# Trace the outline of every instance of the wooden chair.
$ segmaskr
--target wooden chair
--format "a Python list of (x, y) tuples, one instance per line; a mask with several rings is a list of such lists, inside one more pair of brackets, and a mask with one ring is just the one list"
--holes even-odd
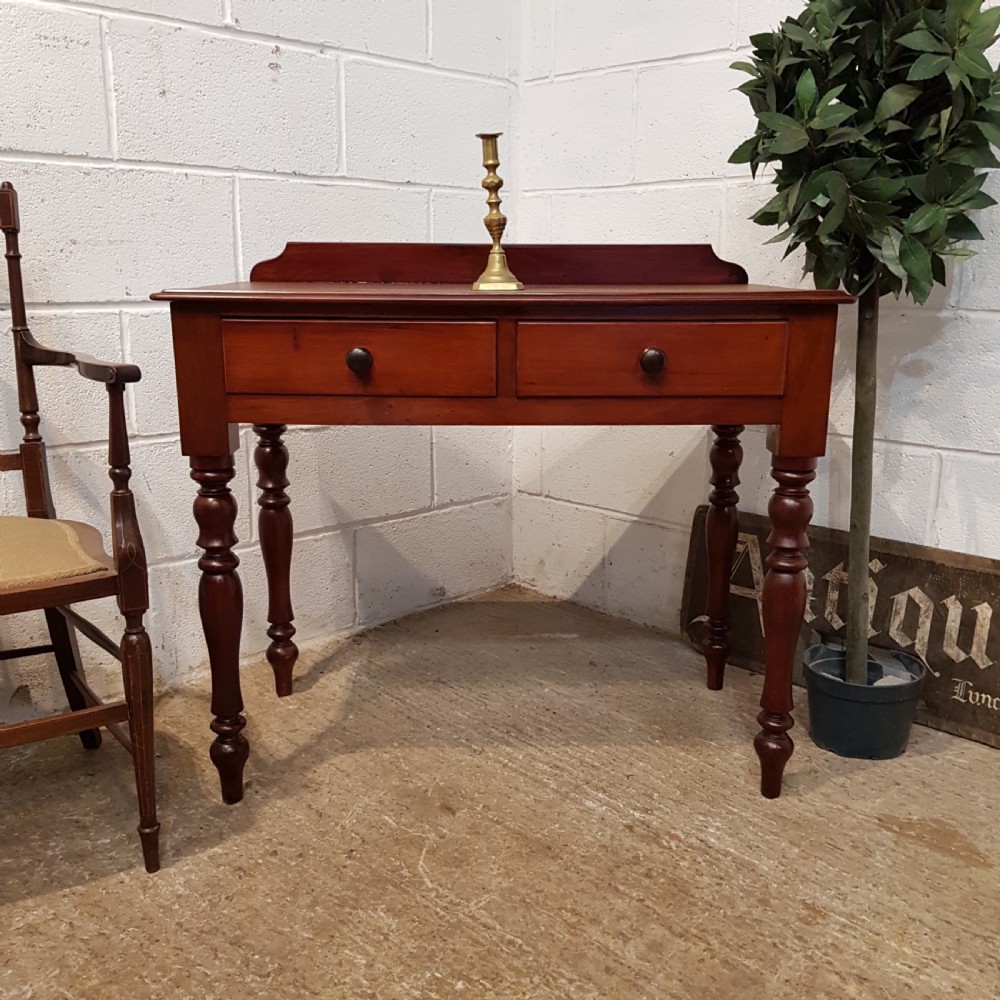
[[(5, 238), (20, 419), (25, 432), (18, 452), (0, 453), (0, 472), (21, 471), (28, 516), (0, 516), (0, 615), (43, 610), (51, 644), (0, 651), (0, 660), (53, 652), (71, 710), (54, 716), (0, 726), (0, 749), (75, 732), (88, 750), (101, 745), (100, 727), (105, 726), (132, 754), (138, 793), (140, 822), (138, 827), (146, 870), (153, 873), (160, 867), (155, 797), (151, 644), (142, 621), (148, 606), (146, 560), (129, 483), (131, 471), (124, 407), (124, 384), (140, 380), (141, 372), (135, 365), (100, 362), (88, 356), (49, 349), (36, 342), (27, 326), (20, 263), (17, 193), (8, 182), (0, 186), (0, 226)], [(112, 481), (111, 520), (113, 559), (105, 553), (100, 532), (89, 525), (56, 519), (48, 481), (45, 447), (39, 431), (40, 416), (33, 369), (37, 366), (71, 366), (83, 377), (106, 384), (109, 402), (109, 474)], [(121, 662), (126, 700), (104, 705), (87, 685), (80, 661), (76, 630)], [(126, 625), (120, 646), (70, 607), (74, 603), (114, 595)], [(127, 721), (128, 734), (120, 727)]]

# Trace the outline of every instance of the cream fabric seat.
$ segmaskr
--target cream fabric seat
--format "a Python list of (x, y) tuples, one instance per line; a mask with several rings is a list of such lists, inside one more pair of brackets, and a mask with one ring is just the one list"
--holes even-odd
[(100, 561), (91, 554), (101, 537), (95, 528), (80, 523), (53, 519), (16, 516), (0, 516), (0, 591), (9, 590), (114, 570), (109, 557), (105, 556), (105, 561)]

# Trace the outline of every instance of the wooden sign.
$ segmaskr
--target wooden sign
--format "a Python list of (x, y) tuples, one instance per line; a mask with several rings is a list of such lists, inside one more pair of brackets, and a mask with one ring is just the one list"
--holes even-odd
[[(916, 652), (930, 667), (916, 719), (922, 724), (1000, 748), (1000, 614), (994, 627), (994, 608), (1000, 608), (1000, 561), (884, 539), (872, 538), (869, 581), (872, 612), (869, 633), (872, 646)], [(768, 518), (741, 513), (739, 541), (731, 581), (731, 663), (758, 672), (763, 671), (763, 634), (761, 592), (766, 567)], [(847, 614), (847, 532), (816, 526), (810, 528), (809, 569), (807, 573), (808, 598), (800, 639), (800, 652), (815, 641), (843, 639)], [(682, 633), (699, 649), (704, 635), (707, 570), (704, 537), (707, 506), (696, 510), (690, 545), (681, 620)], [(796, 659), (795, 683), (801, 683), (801, 654)]]

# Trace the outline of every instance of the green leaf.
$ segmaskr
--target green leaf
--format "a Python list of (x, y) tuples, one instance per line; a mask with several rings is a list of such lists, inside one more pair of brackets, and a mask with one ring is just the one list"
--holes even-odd
[(945, 42), (927, 30), (921, 29), (905, 35), (897, 40), (898, 44), (913, 50), (929, 53), (951, 54), (951, 47)]
[(800, 128), (796, 130), (785, 130), (777, 134), (776, 138), (771, 142), (769, 150), (772, 154), (785, 155), (801, 150), (809, 144), (809, 138), (804, 129)]
[(952, 63), (945, 69), (945, 74), (953, 90), (956, 90), (964, 84), (967, 85), (968, 79), (956, 63)]
[(920, 206), (905, 223), (905, 231), (914, 234), (926, 231), (937, 225), (947, 225), (947, 214), (941, 206), (934, 204)]
[(978, 192), (960, 201), (960, 206), (963, 211), (976, 211), (991, 207), (997, 204), (996, 200), (991, 196), (984, 192)]
[(737, 61), (729, 65), (731, 69), (741, 71), (749, 74), (755, 77), (759, 75), (756, 67), (750, 63), (742, 61)]
[(899, 278), (905, 279), (906, 271), (900, 260), (901, 240), (902, 233), (890, 228), (883, 236), (881, 247), (881, 259), (888, 269)]
[(853, 191), (857, 196), (868, 201), (878, 201), (887, 202), (897, 197), (904, 189), (905, 185), (901, 178), (869, 177), (853, 187)]
[(821, 150), (827, 148), (844, 143), (860, 141), (864, 139), (864, 133), (856, 128), (848, 127), (833, 129), (826, 140), (820, 146)]
[(991, 168), (1000, 167), (1000, 162), (989, 145), (958, 147), (947, 151), (941, 156), (944, 161), (972, 167)]
[(738, 146), (731, 155), (728, 162), (735, 164), (750, 163), (757, 150), (759, 143), (759, 137), (755, 135)]
[(835, 167), (852, 182), (860, 182), (864, 180), (879, 161), (876, 157), (850, 157), (836, 161)]
[(932, 277), (930, 256), (925, 246), (911, 233), (904, 233), (900, 243), (900, 251), (899, 255), (900, 263), (910, 278), (916, 280), (919, 284), (930, 286), (932, 282)]
[(810, 51), (820, 51), (820, 45), (810, 32), (794, 21), (790, 19), (784, 22), (781, 26), (781, 31), (789, 38), (800, 43), (805, 50)]
[(791, 227), (780, 232), (775, 236), (767, 240), (764, 245), (768, 245), (783, 242), (791, 237), (794, 231)]
[(918, 58), (911, 67), (907, 77), (908, 81), (917, 81), (930, 79), (939, 75), (952, 65), (952, 58), (948, 55), (925, 53)]
[(829, 68), (828, 75), (829, 79), (833, 79), (853, 64), (856, 58), (854, 52), (846, 52), (836, 58)]
[(993, 75), (992, 68), (983, 53), (970, 46), (963, 46), (956, 51), (955, 58), (956, 65), (969, 77), (980, 79), (991, 79)]
[(937, 284), (944, 286), (946, 283), (946, 274), (944, 260), (936, 253), (932, 255), (932, 272), (934, 280)]
[(1000, 127), (990, 122), (976, 121), (972, 124), (974, 124), (991, 144), (995, 146), (1000, 146)]
[(980, 192), (987, 178), (987, 174), (975, 174), (960, 185), (954, 192), (950, 192), (946, 202), (951, 207), (963, 206), (966, 201)]
[(980, 240), (984, 239), (983, 235), (974, 222), (964, 215), (956, 215), (949, 220), (947, 231), (948, 237), (954, 240), (964, 241), (969, 240)]
[(845, 104), (839, 103), (831, 106), (818, 113), (810, 123), (810, 127), (820, 130), (832, 129), (841, 124), (856, 113), (855, 109)]
[(885, 91), (877, 106), (874, 117), (876, 121), (883, 121), (893, 116), (906, 108), (923, 93), (921, 89), (907, 84), (898, 84)]
[(925, 200), (930, 203), (940, 202), (945, 200), (952, 193), (952, 179), (948, 171), (943, 165), (936, 163), (931, 166), (926, 175)]
[(801, 130), (802, 126), (793, 118), (787, 115), (768, 111), (766, 112), (758, 112), (756, 116), (760, 122), (770, 129), (777, 132), (783, 130)]
[(973, 25), (967, 40), (967, 44), (981, 50), (989, 48), (997, 39), (997, 33), (1000, 28), (1000, 7), (980, 12), (973, 20)]
[(817, 231), (817, 237), (823, 239), (832, 235), (840, 227), (844, 220), (847, 209), (847, 199), (840, 201), (833, 201)]
[(813, 110), (818, 99), (818, 90), (814, 74), (811, 69), (807, 69), (800, 78), (795, 90), (796, 104), (802, 119), (806, 121)]
[(827, 91), (819, 100), (816, 108), (817, 112), (825, 109), (831, 105), (840, 95), (846, 88), (846, 84), (841, 84)]

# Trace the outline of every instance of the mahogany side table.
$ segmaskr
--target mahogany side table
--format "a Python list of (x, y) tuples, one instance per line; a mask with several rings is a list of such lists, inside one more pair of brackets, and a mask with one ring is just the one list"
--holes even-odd
[(709, 561), (708, 633), (704, 648), (709, 688), (721, 689), (728, 648), (728, 592), (738, 529), (739, 437), (746, 424), (767, 424), (775, 488), (768, 507), (772, 525), (763, 594), (766, 670), (755, 748), (760, 760), (762, 795), (777, 798), (791, 749), (792, 665), (806, 598), (807, 527), (813, 510), (808, 488), (825, 445), (838, 306), (853, 300), (842, 292), (751, 287), (742, 268), (719, 260), (708, 246), (513, 245), (507, 248), (511, 268), (527, 286), (520, 292), (473, 292), (486, 253), (480, 245), (290, 243), (278, 258), (255, 265), (249, 282), (157, 293), (152, 298), (171, 302), (181, 444), (198, 487), (194, 508), (201, 550), (199, 602), (212, 675), (212, 760), (219, 771), (224, 802), (240, 801), (248, 753), (239, 672), (242, 596), (234, 529), (237, 507), (230, 490), (240, 422), (254, 424), (260, 493), (259, 531), (269, 591), (269, 658), (279, 695), (290, 695), (297, 651), (289, 582), (293, 532), (283, 438), (288, 423), (340, 425), (636, 425), (707, 424), (714, 430), (707, 542)]

